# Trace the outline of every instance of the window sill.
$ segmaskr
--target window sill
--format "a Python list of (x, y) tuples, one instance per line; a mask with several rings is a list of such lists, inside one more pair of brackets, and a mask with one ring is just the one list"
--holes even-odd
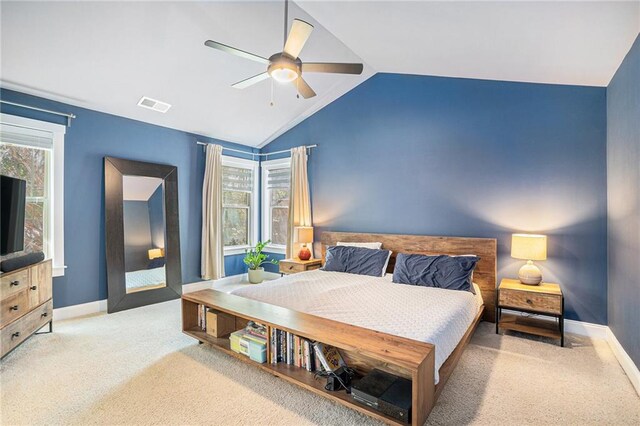
[(268, 253), (281, 254), (286, 254), (286, 247), (281, 246), (277, 246), (269, 245), (265, 247), (263, 251)]
[(241, 254), (245, 254), (247, 249), (251, 248), (251, 246), (238, 246), (234, 247), (226, 248), (224, 250), (224, 256), (236, 255)]
[(54, 266), (52, 269), (52, 276), (55, 277), (60, 277), (64, 276), (65, 268), (66, 270), (67, 266)]

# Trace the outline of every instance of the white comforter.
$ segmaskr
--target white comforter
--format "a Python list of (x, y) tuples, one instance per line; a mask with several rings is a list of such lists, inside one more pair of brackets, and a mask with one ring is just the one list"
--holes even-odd
[(126, 288), (137, 288), (161, 284), (166, 282), (165, 266), (162, 267), (150, 269), (126, 272), (125, 275)]
[(256, 286), (247, 287), (235, 290), (233, 294), (334, 320), (416, 340), (435, 344), (435, 381), (438, 382), (438, 370), (458, 344), (483, 304), (479, 287), (474, 284), (476, 295), (467, 292), (392, 283), (389, 276), (381, 278), (343, 273), (315, 270), (291, 275)]

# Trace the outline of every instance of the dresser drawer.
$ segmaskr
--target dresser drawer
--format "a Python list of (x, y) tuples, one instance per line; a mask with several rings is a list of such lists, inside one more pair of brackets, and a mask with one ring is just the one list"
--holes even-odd
[(550, 294), (537, 294), (533, 292), (508, 289), (499, 289), (499, 303), (500, 307), (508, 307), (524, 309), (537, 312), (559, 315), (562, 315), (562, 296)]
[(30, 269), (26, 269), (15, 273), (5, 273), (0, 276), (0, 300), (4, 300), (9, 297), (26, 289), (30, 284)]
[(1, 357), (10, 351), (51, 320), (52, 316), (52, 301), (50, 300), (21, 318), (0, 330), (1, 352)]
[(10, 296), (0, 302), (0, 327), (3, 327), (28, 312), (30, 308), (28, 302), (27, 290), (24, 290)]

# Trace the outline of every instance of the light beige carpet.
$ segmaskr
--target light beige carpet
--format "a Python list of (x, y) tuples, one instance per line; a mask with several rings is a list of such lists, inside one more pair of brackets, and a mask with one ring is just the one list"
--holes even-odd
[[(302, 425), (309, 424), (333, 425), (378, 424), (367, 417), (321, 398), (196, 342), (180, 332), (180, 309), (178, 300), (110, 315), (101, 315), (56, 323), (54, 334), (35, 336), (3, 360), (0, 372), (1, 395), (0, 420), (3, 425), (24, 424), (158, 424)], [(511, 425), (540, 424), (640, 424), (640, 400), (605, 342), (570, 336), (567, 348), (521, 337), (494, 335), (492, 324), (481, 324), (429, 418), (429, 424), (507, 424)]]

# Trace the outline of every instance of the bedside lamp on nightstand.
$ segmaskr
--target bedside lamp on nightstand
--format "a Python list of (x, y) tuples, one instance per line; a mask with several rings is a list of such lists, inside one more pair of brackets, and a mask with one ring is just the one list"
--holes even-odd
[(309, 260), (311, 257), (311, 252), (306, 245), (313, 242), (313, 227), (295, 227), (295, 233), (297, 237), (295, 238), (296, 242), (304, 244), (303, 245), (298, 254), (298, 258), (301, 260)]
[(528, 234), (512, 234), (511, 257), (518, 259), (527, 260), (526, 264), (520, 268), (518, 275), (521, 283), (531, 285), (538, 285), (542, 280), (542, 275), (540, 269), (533, 264), (533, 260), (547, 260), (547, 237), (544, 235)]

